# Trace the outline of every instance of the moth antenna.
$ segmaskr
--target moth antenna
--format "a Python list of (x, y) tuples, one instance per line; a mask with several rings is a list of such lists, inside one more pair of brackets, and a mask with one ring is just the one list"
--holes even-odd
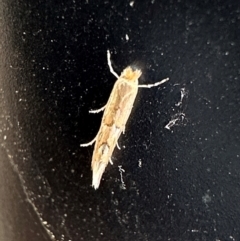
[(111, 55), (109, 50), (107, 50), (107, 60), (110, 71), (118, 80), (119, 78), (118, 74), (114, 71), (112, 67), (111, 61), (110, 57), (111, 59)]

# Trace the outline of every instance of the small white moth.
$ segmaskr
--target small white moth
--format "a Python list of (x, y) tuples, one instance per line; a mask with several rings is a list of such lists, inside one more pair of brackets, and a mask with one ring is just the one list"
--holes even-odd
[(111, 158), (113, 152), (117, 144), (118, 147), (117, 142), (121, 134), (125, 132), (125, 127), (133, 106), (136, 96), (138, 92), (138, 88), (151, 88), (162, 84), (169, 80), (169, 78), (164, 79), (161, 81), (154, 84), (138, 85), (138, 80), (142, 73), (140, 69), (135, 70), (130, 66), (124, 69), (120, 76), (113, 70), (111, 63), (109, 49), (107, 52), (107, 59), (110, 71), (117, 79), (115, 83), (107, 104), (101, 108), (97, 110), (92, 110), (88, 112), (93, 113), (97, 113), (101, 111), (105, 110), (102, 119), (100, 128), (96, 136), (92, 141), (88, 143), (82, 144), (79, 146), (85, 147), (91, 145), (95, 142), (91, 165), (92, 169), (92, 186), (96, 189), (99, 187), (102, 176), (108, 163), (108, 162), (112, 163)]

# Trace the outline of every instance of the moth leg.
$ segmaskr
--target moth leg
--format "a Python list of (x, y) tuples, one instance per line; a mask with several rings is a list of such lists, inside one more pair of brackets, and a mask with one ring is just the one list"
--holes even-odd
[(105, 104), (102, 108), (94, 110), (90, 110), (89, 113), (98, 113), (102, 111), (106, 108), (106, 106)]
[(98, 135), (98, 133), (95, 138), (91, 141), (87, 143), (80, 144), (81, 147), (86, 147), (91, 145), (95, 142)]
[(125, 134), (125, 125), (122, 129), (122, 133)]
[(117, 73), (113, 70), (110, 58), (110, 52), (111, 51), (107, 50), (107, 60), (110, 71), (118, 80), (119, 78), (119, 77)]
[(117, 141), (116, 143), (117, 147), (120, 151), (121, 149), (119, 145)]
[(169, 79), (170, 78), (165, 78), (167, 79), (164, 79), (159, 82), (157, 82), (153, 84), (139, 85), (138, 84), (138, 88), (150, 88), (158, 86), (168, 81)]
[(109, 158), (109, 161), (112, 166), (113, 164), (113, 162), (111, 158)]

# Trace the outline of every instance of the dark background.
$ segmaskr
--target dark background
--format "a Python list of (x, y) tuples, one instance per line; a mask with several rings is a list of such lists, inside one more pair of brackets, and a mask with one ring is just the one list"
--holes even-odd
[[(240, 7), (237, 1), (154, 1), (38, 1), (14, 1), (0, 0), (0, 7), (0, 193), (0, 241), (37, 241), (60, 240), (64, 241), (95, 240), (177, 240), (204, 240), (223, 241), (240, 240), (240, 106), (240, 52), (239, 43)], [(98, 131), (102, 114), (89, 114), (88, 110), (101, 108), (106, 102), (116, 79), (108, 70), (106, 54), (108, 48), (111, 52), (113, 67), (118, 74), (128, 65), (140, 66), (144, 73), (139, 83), (153, 83), (167, 77), (171, 80), (158, 88), (140, 89), (124, 135), (120, 139), (121, 150), (116, 149), (113, 155), (114, 166), (108, 165), (99, 188), (96, 192), (91, 186), (91, 158), (93, 147), (80, 148), (80, 144), (92, 140)], [(165, 128), (168, 123), (174, 123), (170, 130)], [(119, 166), (126, 171), (120, 173)]]

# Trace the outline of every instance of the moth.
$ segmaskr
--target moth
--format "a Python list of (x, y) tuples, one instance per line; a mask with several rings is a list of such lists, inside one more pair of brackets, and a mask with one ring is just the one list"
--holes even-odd
[(110, 71), (117, 79), (115, 83), (109, 98), (106, 105), (101, 108), (97, 110), (90, 110), (89, 113), (98, 113), (104, 111), (101, 123), (100, 128), (96, 136), (91, 142), (79, 145), (82, 147), (91, 146), (95, 141), (94, 151), (93, 151), (91, 167), (92, 169), (92, 186), (96, 189), (99, 187), (101, 179), (106, 167), (110, 161), (112, 165), (111, 157), (114, 150), (116, 146), (120, 149), (118, 144), (118, 140), (121, 134), (125, 132), (125, 128), (126, 124), (131, 112), (139, 88), (151, 88), (162, 84), (169, 80), (169, 78), (164, 79), (161, 81), (153, 84), (139, 85), (138, 80), (142, 73), (141, 69), (134, 69), (130, 66), (129, 66), (123, 70), (120, 76), (114, 71), (111, 64), (110, 56), (110, 52), (111, 51), (107, 50), (107, 60)]

